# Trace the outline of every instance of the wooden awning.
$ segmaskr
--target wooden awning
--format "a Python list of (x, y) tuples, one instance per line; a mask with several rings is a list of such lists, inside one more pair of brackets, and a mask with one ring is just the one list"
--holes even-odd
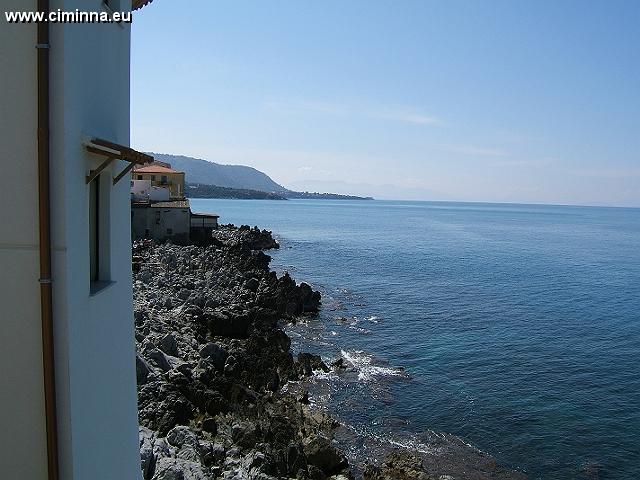
[(96, 170), (92, 170), (86, 177), (86, 183), (88, 184), (96, 178), (109, 164), (115, 160), (121, 160), (129, 162), (129, 165), (113, 179), (113, 186), (128, 173), (130, 172), (134, 165), (143, 165), (154, 161), (153, 157), (144, 153), (139, 152), (128, 147), (112, 142), (98, 138), (94, 138), (85, 143), (86, 150), (91, 153), (107, 157), (101, 165)]
[(139, 9), (147, 5), (153, 1), (154, 0), (133, 0), (132, 5), (132, 11), (134, 11)]

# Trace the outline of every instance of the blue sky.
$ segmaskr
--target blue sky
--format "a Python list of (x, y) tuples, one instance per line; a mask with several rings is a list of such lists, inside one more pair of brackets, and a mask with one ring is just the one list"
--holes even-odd
[(288, 188), (374, 195), (380, 198), (619, 205), (640, 206), (640, 1), (474, 1), (380, 0), (268, 1), (156, 0), (135, 15), (132, 40), (132, 145), (139, 149), (192, 156), (222, 163), (254, 165)]

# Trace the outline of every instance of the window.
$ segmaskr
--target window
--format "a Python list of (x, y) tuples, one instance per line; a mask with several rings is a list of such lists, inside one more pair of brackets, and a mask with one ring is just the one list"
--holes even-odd
[(91, 282), (98, 282), (100, 279), (100, 260), (99, 256), (100, 250), (100, 176), (99, 176), (89, 183), (89, 236), (90, 258), (90, 278)]
[(155, 175), (151, 175), (151, 181), (155, 181), (156, 179)]
[(110, 284), (110, 189), (112, 182), (111, 176), (106, 174), (100, 174), (88, 184), (88, 240), (90, 293), (93, 294)]
[(137, 178), (138, 180), (142, 180), (143, 178), (143, 176), (142, 175), (138, 175)]
[(162, 175), (161, 178), (161, 183), (162, 185), (166, 185), (168, 182), (167, 176), (166, 175)]

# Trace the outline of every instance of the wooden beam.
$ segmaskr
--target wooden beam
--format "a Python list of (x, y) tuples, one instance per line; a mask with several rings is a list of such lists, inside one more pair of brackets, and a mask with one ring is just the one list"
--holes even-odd
[[(95, 170), (90, 171), (90, 174), (86, 176), (86, 184), (88, 184), (96, 178), (110, 163), (116, 159), (115, 157), (111, 156), (110, 156)], [(91, 148), (92, 147), (87, 147), (87, 149)]]
[(127, 161), (139, 164), (144, 164), (152, 162), (154, 159), (152, 156), (142, 153), (125, 146), (99, 138), (92, 138), (91, 143), (120, 152), (120, 158)]
[(134, 163), (130, 162), (124, 170), (116, 176), (113, 180), (113, 185), (116, 185), (120, 179), (121, 179), (134, 167)]

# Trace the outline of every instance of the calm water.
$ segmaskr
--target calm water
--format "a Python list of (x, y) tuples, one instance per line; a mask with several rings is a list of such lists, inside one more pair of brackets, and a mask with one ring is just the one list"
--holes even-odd
[(291, 329), (298, 348), (320, 352), (328, 359), (341, 355), (358, 375), (334, 380), (323, 392), (333, 411), (362, 434), (411, 437), (427, 430), (454, 433), (509, 466), (525, 472), (532, 478), (557, 479), (583, 478), (640, 479), (640, 209), (415, 202), (273, 201), (191, 200), (193, 210), (218, 212), (223, 223), (250, 224), (274, 230), (283, 248), (274, 255), (273, 267), (289, 270), (297, 280), (313, 283), (325, 296), (321, 317)]

